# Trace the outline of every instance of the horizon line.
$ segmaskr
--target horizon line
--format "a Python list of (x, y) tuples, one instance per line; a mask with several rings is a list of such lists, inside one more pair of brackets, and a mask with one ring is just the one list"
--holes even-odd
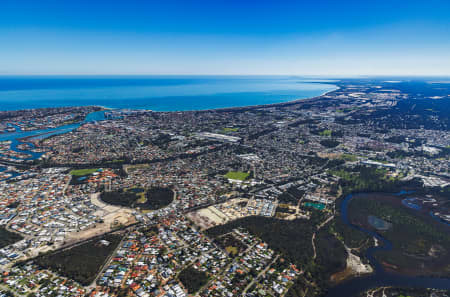
[(112, 76), (110, 77), (119, 76), (165, 76), (169, 77), (182, 76), (189, 76), (193, 77), (198, 76), (221, 76), (228, 77), (237, 76), (248, 77), (255, 76), (266, 77), (270, 76), (287, 77), (297, 77), (314, 78), (318, 77), (327, 78), (363, 78), (386, 77), (412, 77), (423, 78), (427, 77), (434, 78), (444, 78), (442, 77), (450, 78), (450, 74), (362, 74), (342, 75), (330, 74), (332, 75), (320, 74), (249, 74), (180, 74), (175, 73), (171, 74), (166, 74), (144, 73), (128, 73), (122, 74), (118, 73), (110, 74), (91, 74), (87, 73), (83, 74), (82, 73), (76, 74), (58, 73), (54, 74), (50, 73), (30, 74), (21, 73), (13, 74), (4, 74), (0, 73), (0, 77), (10, 77), (14, 76), (31, 77), (68, 76), (76, 77), (77, 76)]

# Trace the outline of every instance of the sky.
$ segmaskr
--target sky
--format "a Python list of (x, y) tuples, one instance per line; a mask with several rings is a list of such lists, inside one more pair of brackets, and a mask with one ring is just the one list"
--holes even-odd
[(373, 75), (450, 75), (450, 1), (446, 0), (341, 0), (275, 1), (259, 0), (139, 0), (71, 0), (0, 0), (0, 75), (32, 74), (171, 74), (186, 75), (209, 74), (344, 76)]

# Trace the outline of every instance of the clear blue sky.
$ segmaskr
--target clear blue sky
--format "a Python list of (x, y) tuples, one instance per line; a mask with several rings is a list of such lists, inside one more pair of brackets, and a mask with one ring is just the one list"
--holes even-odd
[(175, 1), (171, 0), (121, 0), (98, 1), (92, 0), (0, 0), (0, 74), (289, 74), (314, 75), (450, 75), (450, 0), (363, 0), (353, 1), (310, 0), (306, 1), (224, 0)]

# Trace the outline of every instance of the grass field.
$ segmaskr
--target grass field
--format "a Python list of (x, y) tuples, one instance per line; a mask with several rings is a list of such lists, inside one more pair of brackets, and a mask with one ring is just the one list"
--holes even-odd
[(324, 130), (318, 133), (322, 136), (331, 136), (332, 132), (331, 130)]
[(341, 159), (342, 159), (346, 161), (354, 162), (358, 160), (357, 156), (349, 154), (343, 154), (341, 155)]
[(95, 172), (99, 169), (97, 168), (92, 168), (90, 169), (82, 169), (72, 170), (70, 171), (70, 175), (75, 176), (82, 176), (90, 174)]
[(243, 181), (247, 179), (249, 175), (249, 173), (238, 171), (230, 171), (224, 176), (229, 179), (239, 180)]
[(234, 128), (227, 127), (223, 128), (223, 131), (226, 132), (236, 132), (240, 129), (238, 128)]

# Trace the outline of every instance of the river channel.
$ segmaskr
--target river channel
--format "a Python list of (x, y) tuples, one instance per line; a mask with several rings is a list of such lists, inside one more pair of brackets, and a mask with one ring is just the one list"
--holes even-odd
[(95, 112), (89, 113), (83, 121), (54, 128), (42, 129), (35, 130), (29, 131), (23, 131), (18, 127), (16, 125), (16, 131), (14, 132), (0, 134), (0, 141), (11, 141), (10, 149), (13, 151), (27, 154), (31, 155), (31, 157), (23, 160), (33, 160), (37, 159), (41, 157), (43, 153), (35, 152), (31, 150), (20, 150), (17, 146), (22, 143), (27, 143), (31, 148), (35, 148), (33, 144), (29, 142), (24, 141), (20, 140), (25, 138), (30, 139), (43, 139), (55, 135), (57, 135), (69, 132), (77, 128), (83, 124), (90, 122), (104, 120), (105, 118), (104, 111), (97, 111)]
[[(45, 152), (39, 152), (33, 151), (34, 147), (34, 143), (27, 141), (34, 139), (43, 139), (52, 136), (66, 133), (76, 129), (82, 125), (89, 122), (100, 121), (105, 119), (105, 111), (97, 111), (95, 112), (89, 113), (83, 121), (53, 128), (33, 130), (34, 131), (24, 131), (18, 126), (10, 125), (15, 127), (16, 131), (7, 133), (0, 134), (0, 141), (11, 141), (10, 150), (13, 151), (29, 155), (30, 157), (23, 159), (16, 157), (11, 157), (19, 162), (39, 159)], [(21, 175), (21, 173), (11, 170), (7, 170), (7, 167), (0, 165), (0, 172), (5, 171), (10, 175), (8, 178), (4, 179), (5, 180), (17, 177)], [(26, 143), (30, 149), (20, 149), (18, 145)]]
[(357, 194), (351, 194), (345, 197), (341, 204), (341, 217), (344, 223), (352, 228), (359, 230), (366, 233), (371, 236), (376, 238), (379, 244), (378, 246), (369, 248), (366, 252), (366, 256), (374, 269), (374, 273), (370, 275), (362, 277), (359, 277), (343, 282), (336, 286), (331, 288), (326, 296), (329, 297), (349, 297), (356, 296), (360, 293), (372, 288), (385, 286), (402, 287), (427, 288), (446, 289), (450, 289), (450, 279), (442, 278), (422, 277), (418, 277), (403, 275), (397, 273), (387, 272), (383, 269), (382, 265), (375, 259), (374, 254), (376, 251), (392, 249), (392, 243), (375, 232), (354, 225), (349, 222), (348, 215), (348, 205), (351, 200), (356, 197), (362, 199), (368, 195), (363, 193), (359, 193)]

